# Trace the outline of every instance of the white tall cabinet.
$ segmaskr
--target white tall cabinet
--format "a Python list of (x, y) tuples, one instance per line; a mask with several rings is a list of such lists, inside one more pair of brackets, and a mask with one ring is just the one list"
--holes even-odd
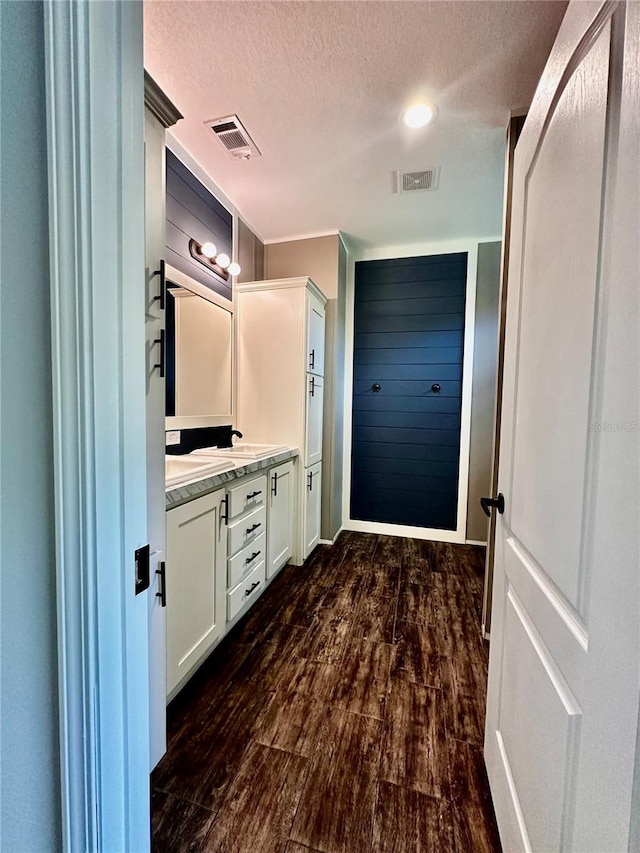
[(295, 530), (292, 563), (301, 564), (320, 539), (322, 435), (325, 346), (325, 296), (308, 277), (295, 278), (245, 283), (236, 286), (237, 352), (237, 424), (249, 441), (288, 445), (299, 449), (300, 455), (295, 467)]
[(146, 294), (145, 305), (146, 371), (147, 497), (147, 519), (150, 553), (150, 587), (145, 593), (148, 605), (150, 732), (150, 770), (154, 767), (166, 751), (166, 681), (165, 658), (166, 636), (166, 611), (162, 603), (161, 588), (165, 557), (165, 382), (159, 366), (165, 318), (162, 261), (165, 251), (165, 131), (183, 117), (145, 71), (145, 266)]

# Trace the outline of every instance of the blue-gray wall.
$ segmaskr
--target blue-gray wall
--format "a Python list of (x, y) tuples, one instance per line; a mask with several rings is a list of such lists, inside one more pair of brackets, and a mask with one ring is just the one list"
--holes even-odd
[(1, 158), (0, 365), (0, 454), (1, 742), (0, 746), (1, 790), (0, 850), (6, 851), (54, 851), (61, 850), (54, 571), (50, 316), (48, 267), (43, 12), (40, 2), (0, 2)]

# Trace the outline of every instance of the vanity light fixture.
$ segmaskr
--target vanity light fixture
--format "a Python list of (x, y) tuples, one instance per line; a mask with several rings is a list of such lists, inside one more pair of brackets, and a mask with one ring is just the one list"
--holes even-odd
[(234, 262), (232, 263), (230, 258), (225, 252), (217, 253), (217, 247), (211, 241), (206, 241), (201, 244), (192, 238), (189, 242), (189, 251), (192, 257), (204, 266), (211, 272), (213, 272), (226, 281), (232, 276), (240, 275), (241, 269), (240, 265)]
[(209, 241), (207, 241), (201, 245), (200, 253), (210, 260), (212, 260), (216, 257), (217, 253), (217, 248), (215, 244)]
[(433, 119), (434, 111), (432, 107), (426, 104), (417, 104), (405, 110), (403, 117), (404, 123), (411, 128), (419, 128), (425, 126)]

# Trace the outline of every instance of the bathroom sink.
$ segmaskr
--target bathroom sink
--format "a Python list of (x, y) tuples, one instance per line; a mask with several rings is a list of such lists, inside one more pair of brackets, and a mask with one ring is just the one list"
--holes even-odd
[(275, 455), (289, 449), (286, 445), (272, 445), (246, 442), (242, 442), (228, 448), (218, 448), (216, 447), (200, 449), (192, 452), (191, 456), (208, 457), (223, 457), (228, 459), (247, 460), (255, 460)]
[(191, 456), (165, 456), (165, 487), (179, 485), (208, 476), (229, 468), (229, 459), (222, 459), (216, 460), (210, 457), (203, 457), (195, 458)]

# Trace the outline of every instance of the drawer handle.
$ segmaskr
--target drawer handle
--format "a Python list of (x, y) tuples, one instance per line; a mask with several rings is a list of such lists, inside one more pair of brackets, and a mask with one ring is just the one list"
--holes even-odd
[(272, 483), (273, 483), (272, 487), (271, 492), (274, 496), (277, 496), (277, 484), (278, 476), (277, 472), (275, 472), (272, 479)]
[(258, 490), (247, 494), (247, 500), (250, 500), (256, 497), (261, 494), (262, 494), (261, 490)]
[(229, 496), (225, 495), (220, 504), (224, 507), (224, 511), (220, 515), (221, 522), (222, 520), (226, 526), (228, 526), (229, 518)]
[(311, 376), (310, 380), (309, 391), (310, 396), (315, 396), (315, 377)]
[(253, 592), (255, 588), (259, 586), (260, 582), (261, 581), (257, 581), (252, 584), (252, 585), (249, 590), (245, 590), (245, 596), (249, 595)]
[(307, 476), (307, 487), (309, 491), (313, 491), (313, 480), (314, 472), (310, 472)]
[(159, 338), (154, 339), (152, 342), (152, 346), (158, 345), (159, 349), (159, 360), (153, 366), (152, 370), (158, 369), (161, 378), (165, 378), (165, 369), (166, 365), (165, 361), (166, 351), (165, 330), (161, 329), (159, 333)]
[(310, 353), (310, 365), (309, 369), (313, 371), (315, 368), (315, 349), (312, 349)]
[(260, 551), (256, 552), (254, 552), (251, 556), (245, 560), (245, 564), (250, 564), (256, 557), (260, 555)]
[(251, 527), (246, 529), (246, 535), (248, 535), (252, 533), (258, 528), (261, 526), (261, 523), (256, 523)]
[(152, 297), (151, 302), (159, 301), (161, 310), (165, 310), (166, 282), (166, 268), (164, 259), (160, 259), (159, 269), (150, 274), (150, 278), (152, 279), (159, 275), (160, 281), (158, 295)]

